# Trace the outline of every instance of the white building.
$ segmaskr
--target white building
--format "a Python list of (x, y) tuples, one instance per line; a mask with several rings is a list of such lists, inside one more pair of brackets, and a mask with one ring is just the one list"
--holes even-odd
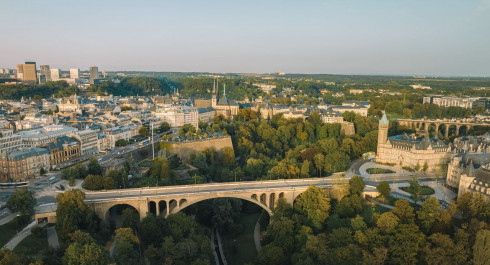
[(77, 68), (73, 68), (75, 69), (70, 69), (70, 78), (73, 79), (79, 79), (80, 77), (80, 70)]
[(27, 131), (20, 131), (19, 134), (22, 139), (22, 146), (27, 147), (33, 147), (42, 145), (53, 141), (57, 138), (63, 136), (68, 136), (66, 135), (77, 133), (78, 129), (71, 127), (60, 125), (49, 125), (42, 128), (35, 129)]
[(72, 136), (80, 141), (81, 147), (81, 154), (84, 155), (96, 154), (99, 150), (98, 141), (98, 135), (96, 131), (88, 129), (85, 130), (76, 132), (76, 133), (72, 135)]
[(60, 78), (60, 69), (50, 69), (51, 81), (58, 81)]
[(106, 139), (106, 143), (108, 148), (114, 148), (115, 146), (116, 141), (123, 139), (128, 141), (131, 137), (136, 135), (135, 132), (137, 133), (135, 126), (131, 125), (125, 125), (111, 128), (107, 129), (102, 132), (105, 135)]
[(189, 106), (173, 106), (165, 108), (159, 108), (154, 112), (154, 116), (159, 118), (163, 121), (168, 123), (172, 127), (180, 127), (186, 124), (190, 124), (197, 128), (198, 128), (199, 114), (197, 108)]
[(0, 130), (0, 136), (1, 134), (0, 141), (0, 154), (4, 154), (12, 150), (17, 149), (21, 147), (21, 136), (18, 134), (14, 134), (13, 130), (9, 129), (2, 129), (4, 130)]

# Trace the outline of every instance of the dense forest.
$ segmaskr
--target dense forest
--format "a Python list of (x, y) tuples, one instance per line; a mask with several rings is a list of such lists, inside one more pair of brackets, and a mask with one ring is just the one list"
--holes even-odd
[(360, 196), (365, 184), (361, 178), (354, 176), (345, 187), (328, 192), (320, 188), (312, 187), (298, 197), (293, 207), (280, 199), (272, 217), (255, 264), (260, 265), (268, 265), (351, 264), (484, 264), (488, 264), (490, 244), (490, 204), (479, 195), (466, 194), (458, 199), (458, 203), (452, 202), (447, 209), (442, 210), (436, 198), (430, 197), (420, 205), (413, 205), (404, 199), (396, 201), (393, 210), (374, 211), (372, 206)]

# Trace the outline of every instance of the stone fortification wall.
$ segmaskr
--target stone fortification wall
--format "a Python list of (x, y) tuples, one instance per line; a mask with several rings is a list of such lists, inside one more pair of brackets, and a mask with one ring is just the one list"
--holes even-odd
[(219, 152), (225, 147), (229, 147), (233, 148), (231, 137), (227, 136), (228, 137), (223, 137), (211, 139), (184, 142), (172, 143), (169, 149), (169, 154), (177, 154), (182, 160), (188, 161), (192, 153), (200, 152), (208, 148), (213, 148)]

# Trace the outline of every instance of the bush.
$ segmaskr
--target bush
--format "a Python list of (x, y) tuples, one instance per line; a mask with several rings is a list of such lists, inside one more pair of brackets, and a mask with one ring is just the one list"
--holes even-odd
[(39, 238), (45, 237), (46, 235), (46, 229), (42, 227), (38, 226), (33, 226), (35, 227), (31, 228), (31, 233), (35, 236)]
[(23, 228), (28, 224), (30, 220), (30, 216), (28, 215), (21, 215), (16, 217), (15, 217), (13, 221), (12, 221), (15, 227), (19, 230)]
[(75, 186), (75, 178), (74, 180), (73, 178), (69, 180), (68, 185), (71, 187)]

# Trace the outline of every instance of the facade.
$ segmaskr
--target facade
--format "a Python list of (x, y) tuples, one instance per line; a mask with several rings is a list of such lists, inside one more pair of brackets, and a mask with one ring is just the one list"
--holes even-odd
[(448, 163), (451, 157), (450, 146), (437, 138), (431, 139), (427, 135), (423, 138), (417, 138), (413, 136), (401, 135), (388, 137), (389, 121), (384, 113), (382, 118), (379, 122), (378, 135), (378, 142), (376, 158), (376, 162), (393, 164), (398, 167), (422, 168), (426, 166), (428, 171), (435, 171), (442, 165)]
[(464, 170), (461, 175), (458, 190), (458, 197), (468, 192), (482, 195), (485, 201), (490, 202), (490, 168), (488, 163), (477, 168), (476, 169), (471, 162)]
[(22, 80), (23, 80), (23, 64), (17, 64), (17, 79)]
[(40, 68), (40, 79), (43, 75), (44, 77), (46, 82), (49, 81), (51, 81), (51, 75), (50, 66), (48, 65), (41, 65)]
[[(134, 132), (134, 130), (133, 126), (118, 126), (120, 127), (115, 127), (102, 131), (105, 136), (106, 140), (107, 148), (114, 148), (115, 146), (116, 141), (123, 139), (129, 141), (129, 139), (133, 136)], [(100, 137), (99, 140), (100, 142)]]
[(23, 81), (26, 82), (38, 83), (36, 68), (36, 63), (34, 62), (25, 62), (27, 63), (23, 64)]
[(60, 100), (58, 106), (60, 112), (76, 112), (81, 111), (81, 103), (79, 98), (75, 93), (73, 96), (62, 98)]
[(355, 106), (348, 105), (344, 106), (331, 106), (330, 109), (337, 112), (343, 113), (347, 111), (350, 111), (360, 115), (363, 116), (367, 117), (368, 113), (368, 107), (364, 106)]
[(163, 122), (167, 122), (172, 127), (180, 127), (186, 124), (190, 124), (197, 128), (198, 128), (199, 114), (197, 108), (189, 106), (174, 106), (166, 108), (159, 108), (155, 111), (154, 116), (160, 118)]
[(34, 147), (47, 144), (47, 143), (55, 141), (59, 137), (64, 136), (75, 133), (78, 131), (76, 128), (60, 125), (49, 125), (42, 128), (35, 129), (27, 131), (22, 131), (18, 132), (21, 137), (22, 141), (22, 147)]
[(5, 154), (13, 150), (20, 148), (22, 143), (20, 134), (14, 134), (13, 130), (9, 129), (2, 129), (4, 130), (0, 130), (0, 154)]
[(50, 158), (49, 157), (49, 153), (46, 149), (34, 147), (28, 148), (21, 148), (10, 151), (0, 156), (0, 178), (2, 182), (14, 182), (25, 181), (34, 176), (39, 176), (42, 168), (47, 172), (49, 169)]
[(212, 99), (211, 98), (212, 106), (216, 112), (216, 116), (221, 115), (222, 115), (226, 117), (232, 117), (238, 114), (239, 106), (235, 101), (231, 100), (229, 100), (226, 96), (226, 86), (224, 86), (223, 95), (220, 99), (218, 93), (218, 87), (217, 83), (214, 85)]
[(71, 136), (75, 138), (80, 142), (81, 148), (81, 155), (86, 155), (97, 154), (99, 149), (98, 148), (98, 135), (96, 131), (88, 129), (81, 131), (79, 131)]
[(75, 69), (70, 69), (70, 79), (79, 79), (80, 77), (80, 70), (77, 68), (73, 68)]
[(90, 67), (90, 84), (94, 84), (96, 79), (100, 78), (99, 77), (98, 72), (98, 67), (94, 66)]
[(68, 161), (81, 156), (81, 151), (80, 142), (76, 138), (65, 136), (56, 138), (55, 142), (51, 142), (43, 146), (43, 147), (49, 151), (50, 157), (50, 165), (52, 169), (57, 165), (64, 162)]
[(60, 69), (52, 69), (50, 70), (51, 76), (51, 81), (56, 81), (60, 80)]
[(464, 98), (460, 98), (451, 96), (433, 95), (423, 96), (423, 103), (426, 104), (426, 103), (431, 104), (435, 104), (441, 107), (449, 107), (453, 106), (471, 109), (479, 105), (483, 105), (488, 110), (488, 98), (470, 97)]

